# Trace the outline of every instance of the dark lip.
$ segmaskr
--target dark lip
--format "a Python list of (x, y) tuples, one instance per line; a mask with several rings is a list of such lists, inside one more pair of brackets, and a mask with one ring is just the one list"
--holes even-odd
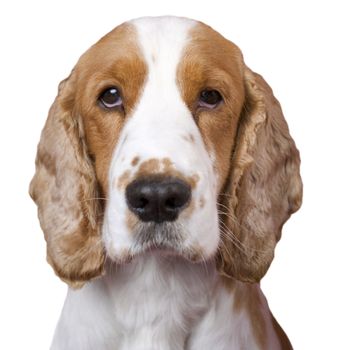
[(169, 250), (181, 252), (184, 239), (183, 232), (181, 228), (176, 222), (168, 222), (159, 224), (152, 222), (147, 223), (140, 223), (135, 230), (134, 235), (135, 239), (134, 243), (134, 247), (137, 251), (142, 250)]
[(130, 249), (133, 253), (133, 257), (140, 255), (155, 254), (166, 257), (178, 257), (193, 263), (206, 261), (206, 258), (202, 254), (193, 247), (184, 247), (185, 234), (181, 226), (176, 222), (168, 222), (160, 224), (151, 222), (149, 223), (145, 223), (139, 224), (134, 233), (135, 239), (134, 243)]
[(119, 265), (128, 264), (134, 261), (137, 257), (150, 255), (150, 256), (154, 255), (163, 258), (177, 258), (188, 262), (194, 264), (200, 263), (205, 263), (213, 258), (200, 256), (193, 251), (189, 249), (181, 249), (181, 247), (174, 247), (170, 245), (159, 244), (149, 243), (144, 243), (143, 246), (138, 246), (136, 250), (132, 254), (129, 250), (129, 254), (120, 259), (117, 257), (111, 259)]
[(155, 253), (160, 253), (163, 255), (181, 255), (176, 248), (170, 246), (164, 245), (154, 244), (149, 245), (151, 246), (146, 247), (143, 251), (143, 252), (148, 253), (148, 252)]
[(143, 253), (154, 252), (165, 254), (177, 255), (181, 255), (181, 254), (177, 248), (173, 246), (170, 242), (163, 243), (145, 242), (141, 248), (141, 252)]
[(174, 257), (182, 259), (192, 263), (204, 263), (207, 259), (197, 254), (189, 249), (183, 249), (179, 247), (172, 246), (171, 243), (167, 244), (156, 244), (152, 243), (145, 247), (142, 247), (139, 251), (135, 256), (140, 255), (154, 254), (163, 257)]

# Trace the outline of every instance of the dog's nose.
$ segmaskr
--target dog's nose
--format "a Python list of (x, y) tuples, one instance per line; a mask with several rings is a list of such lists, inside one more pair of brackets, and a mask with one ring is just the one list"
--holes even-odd
[(129, 209), (139, 217), (142, 221), (146, 222), (151, 221), (159, 223), (176, 220), (179, 214), (186, 206), (189, 202), (191, 195), (191, 189), (189, 185), (182, 180), (175, 178), (165, 178), (141, 179), (132, 181), (126, 188), (126, 197)]

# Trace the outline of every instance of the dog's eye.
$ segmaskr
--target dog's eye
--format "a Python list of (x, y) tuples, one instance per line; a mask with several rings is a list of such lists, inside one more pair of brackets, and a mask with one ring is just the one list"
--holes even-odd
[(216, 90), (207, 90), (209, 89), (201, 91), (199, 98), (199, 106), (202, 107), (213, 109), (214, 108), (222, 101), (222, 97), (218, 91)]
[(120, 94), (117, 88), (113, 87), (111, 87), (102, 92), (102, 93), (99, 98), (104, 107), (109, 108), (113, 108), (117, 107), (122, 106), (122, 99)]

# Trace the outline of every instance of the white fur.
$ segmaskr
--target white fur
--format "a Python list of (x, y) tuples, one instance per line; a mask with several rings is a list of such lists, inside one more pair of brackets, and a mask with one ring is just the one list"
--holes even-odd
[[(107, 350), (111, 349), (126, 350), (196, 350), (209, 349), (222, 350), (245, 349), (253, 350), (258, 348), (255, 342), (248, 315), (243, 311), (237, 314), (233, 313), (234, 293), (230, 293), (224, 288), (212, 262), (204, 264), (193, 264), (175, 257), (164, 257), (157, 253), (136, 257), (131, 263), (122, 265), (111, 265), (105, 277), (91, 282), (78, 291), (69, 290), (51, 349), (56, 350)], [(268, 349), (278, 349), (276, 346)]]
[[(108, 255), (117, 261), (128, 251), (132, 254), (139, 253), (139, 247), (134, 244), (133, 236), (126, 224), (126, 218), (128, 211), (125, 195), (125, 191), (117, 188), (118, 179), (128, 170), (131, 176), (139, 169), (131, 167), (131, 162), (135, 157), (139, 157), (141, 163), (150, 159), (170, 159), (175, 169), (185, 176), (198, 176), (199, 180), (192, 194), (195, 209), (189, 218), (184, 211), (177, 221), (183, 228), (184, 232), (183, 249), (189, 249), (193, 246), (201, 249), (204, 258), (208, 258), (216, 252), (219, 240), (218, 214), (216, 207), (217, 186), (213, 166), (213, 162), (205, 147), (198, 129), (189, 110), (183, 100), (176, 82), (176, 70), (180, 61), (183, 50), (187, 43), (189, 30), (194, 26), (196, 22), (185, 19), (170, 17), (161, 18), (144, 18), (132, 22), (135, 26), (138, 34), (139, 44), (148, 68), (148, 76), (140, 99), (132, 115), (123, 128), (120, 139), (113, 156), (109, 176), (110, 181), (109, 198), (103, 228), (103, 237)], [(184, 140), (190, 134), (194, 136), (195, 143)], [(205, 204), (202, 209), (198, 203), (203, 197)]]
[[(235, 312), (233, 306), (236, 295), (226, 289), (216, 271), (212, 257), (217, 249), (219, 238), (218, 216), (216, 206), (217, 187), (212, 158), (207, 152), (190, 112), (183, 101), (176, 83), (176, 69), (187, 41), (189, 31), (196, 22), (177, 18), (164, 17), (140, 19), (132, 22), (136, 27), (141, 48), (148, 67), (148, 77), (138, 104), (122, 131), (119, 142), (114, 152), (110, 168), (110, 189), (103, 227), (103, 239), (109, 259), (105, 276), (92, 281), (77, 291), (69, 289), (66, 300), (51, 348), (53, 350), (209, 350), (258, 349), (253, 333), (249, 316), (245, 311)], [(195, 207), (189, 218), (182, 215), (178, 218), (186, 234), (182, 243), (185, 248), (196, 244), (202, 248), (206, 263), (192, 263), (178, 256), (172, 256), (157, 252), (144, 253), (137, 248), (126, 222), (128, 210), (123, 191), (117, 188), (116, 183), (121, 175), (128, 170), (133, 174), (136, 170), (129, 165), (136, 155), (141, 160), (169, 158), (176, 169), (185, 176), (199, 175), (199, 181), (192, 195)], [(135, 255), (132, 261), (119, 265), (114, 262), (119, 260), (125, 249)], [(274, 334), (271, 330), (268, 349), (279, 349)], [(272, 328), (268, 307), (262, 296), (267, 327)], [(190, 133), (195, 137), (195, 143), (186, 142), (183, 137)], [(202, 195), (206, 204), (202, 209), (198, 204)]]

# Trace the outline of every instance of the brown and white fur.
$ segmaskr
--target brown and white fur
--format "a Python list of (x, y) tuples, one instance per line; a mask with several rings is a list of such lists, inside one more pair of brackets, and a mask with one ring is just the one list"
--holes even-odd
[[(273, 258), (275, 246), (280, 237), (283, 224), (301, 205), (302, 185), (299, 173), (299, 154), (291, 137), (279, 104), (265, 80), (246, 66), (239, 48), (205, 24), (192, 20), (173, 17), (137, 19), (121, 25), (101, 39), (81, 57), (69, 77), (60, 84), (58, 95), (51, 109), (38, 146), (35, 174), (29, 192), (38, 206), (39, 218), (47, 243), (47, 258), (58, 276), (69, 285), (67, 298), (56, 330), (51, 349), (56, 350), (110, 349), (127, 350), (173, 350), (292, 349), (291, 344), (271, 313), (259, 285)], [(143, 222), (129, 209), (125, 196), (126, 186), (140, 178), (147, 179), (155, 176), (176, 178), (187, 183), (191, 190), (191, 200), (174, 222)], [(101, 93), (109, 87), (117, 87), (122, 99), (120, 108), (105, 108), (100, 102)], [(207, 105), (199, 102), (201, 92), (208, 89), (218, 91), (223, 99), (216, 105)]]

